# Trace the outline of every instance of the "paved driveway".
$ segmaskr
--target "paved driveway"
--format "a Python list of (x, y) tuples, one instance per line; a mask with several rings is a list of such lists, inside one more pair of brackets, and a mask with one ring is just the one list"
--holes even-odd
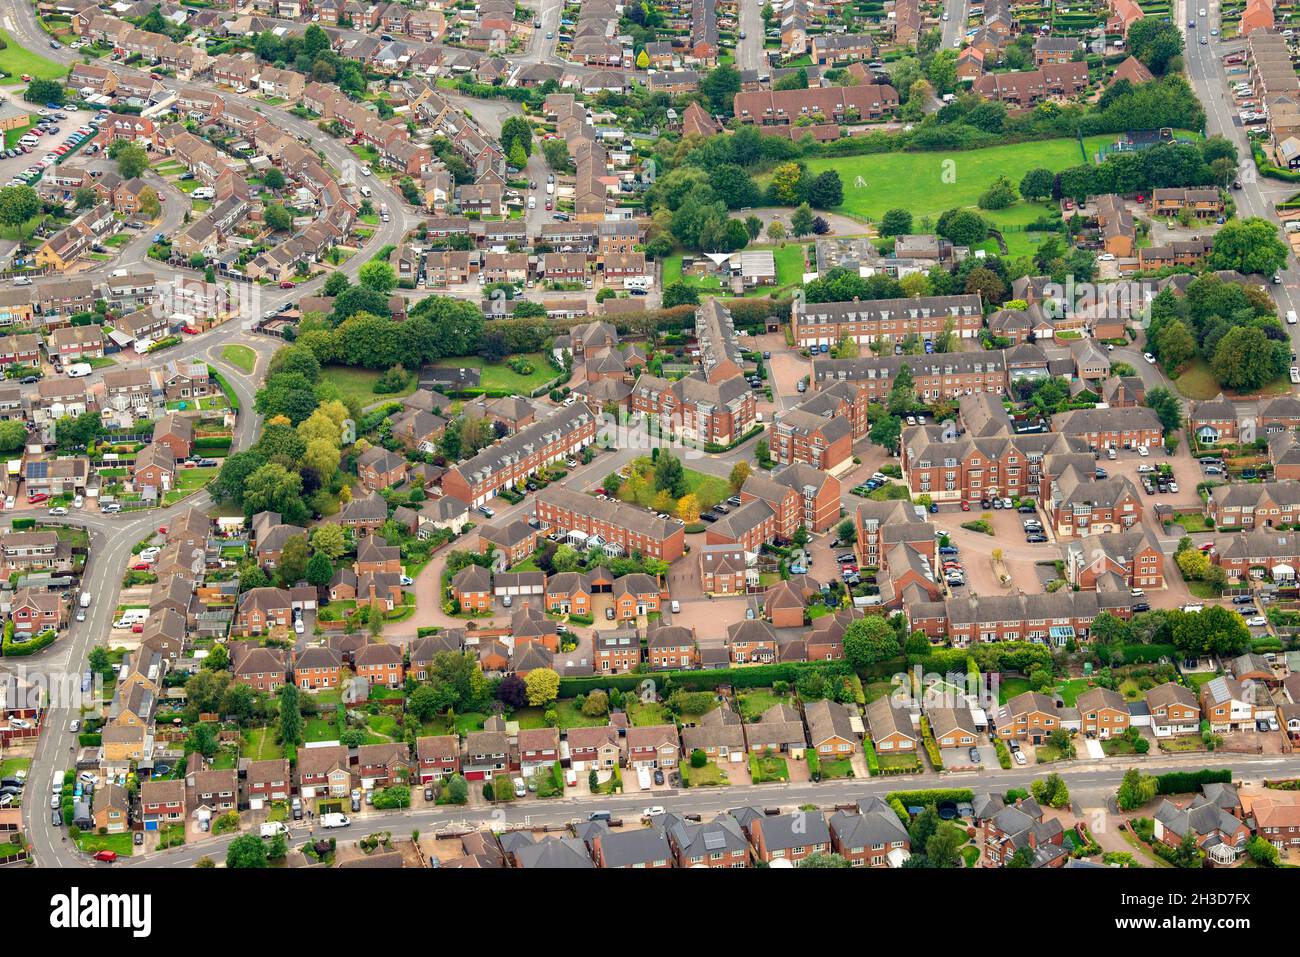
[(772, 352), (772, 357), (768, 364), (770, 377), (773, 387), (774, 400), (782, 409), (795, 405), (803, 395), (797, 391), (798, 380), (811, 374), (811, 363), (793, 351)]

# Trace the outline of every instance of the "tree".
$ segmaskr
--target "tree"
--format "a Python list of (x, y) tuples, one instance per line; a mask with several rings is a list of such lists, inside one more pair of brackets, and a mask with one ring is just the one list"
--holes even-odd
[(298, 687), (291, 683), (285, 683), (279, 690), (279, 711), (278, 726), (280, 742), (288, 746), (296, 746), (302, 743), (303, 736)]
[(137, 143), (124, 140), (117, 140), (110, 149), (110, 156), (116, 160), (118, 165), (118, 171), (123, 178), (128, 180), (138, 177), (148, 168), (149, 162), (148, 156), (144, 148)]
[(549, 668), (538, 668), (530, 671), (524, 679), (529, 705), (533, 707), (540, 707), (548, 704), (557, 698), (559, 690), (559, 676), (555, 671)]
[(309, 560), (306, 570), (306, 579), (308, 583), (319, 588), (327, 586), (333, 575), (333, 564), (324, 554), (317, 552)]
[(739, 493), (745, 482), (752, 473), (752, 468), (747, 460), (742, 459), (736, 462), (731, 471), (729, 477), (729, 486), (733, 493)]
[(847, 869), (853, 865), (845, 858), (837, 853), (816, 852), (800, 860), (796, 867), (802, 869)]
[(677, 517), (689, 526), (700, 520), (701, 506), (699, 498), (693, 493), (688, 493), (677, 502)]
[(1196, 356), (1196, 341), (1191, 332), (1181, 320), (1173, 320), (1164, 325), (1158, 330), (1154, 342), (1158, 356), (1167, 371), (1174, 372)]
[(1042, 200), (1051, 196), (1056, 174), (1052, 170), (1044, 168), (1034, 168), (1025, 173), (1019, 184), (1019, 191), (1022, 197), (1030, 201)]
[(842, 642), (845, 659), (857, 670), (871, 664), (896, 658), (900, 653), (899, 639), (891, 626), (880, 615), (868, 615), (849, 624), (845, 630)]
[(1150, 775), (1144, 775), (1138, 770), (1134, 768), (1125, 772), (1117, 793), (1117, 805), (1121, 811), (1132, 811), (1143, 806), (1155, 797), (1157, 789), (1157, 783), (1155, 777)]
[(390, 292), (395, 288), (397, 283), (395, 271), (389, 263), (383, 260), (373, 260), (362, 265), (358, 273), (359, 282), (367, 288), (386, 294)]
[(654, 486), (657, 491), (666, 491), (674, 498), (679, 498), (685, 495), (689, 491), (684, 469), (679, 459), (665, 451), (664, 454), (659, 455), (655, 463), (654, 474)]
[(24, 92), (23, 99), (27, 102), (40, 104), (53, 103), (61, 106), (65, 101), (66, 95), (64, 86), (57, 81), (37, 78), (31, 81)]
[(1053, 772), (1045, 778), (1035, 779), (1031, 785), (1031, 791), (1036, 801), (1057, 808), (1066, 807), (1069, 803), (1069, 791), (1064, 781), (1058, 773)]
[(662, 298), (662, 305), (666, 309), (682, 305), (697, 305), (699, 301), (698, 290), (693, 286), (688, 285), (678, 279), (665, 287)]
[(41, 202), (35, 190), (27, 186), (8, 186), (0, 190), (0, 224), (7, 226), (19, 226), (36, 216), (41, 211)]
[(1203, 867), (1204, 855), (1197, 844), (1196, 835), (1192, 828), (1188, 828), (1173, 855), (1173, 861), (1179, 868), (1196, 869)]
[(161, 213), (161, 204), (156, 191), (153, 187), (147, 186), (140, 190), (138, 197), (139, 214), (149, 220), (157, 219)]
[(309, 556), (306, 534), (292, 536), (284, 541), (281, 551), (281, 556), (276, 568), (278, 577), (283, 587), (292, 587), (305, 577)]
[(975, 246), (988, 237), (988, 223), (978, 214), (971, 210), (960, 208), (953, 208), (941, 214), (935, 226), (938, 234), (958, 245)]
[(274, 231), (287, 231), (293, 227), (293, 216), (285, 206), (277, 204), (272, 204), (264, 207), (263, 218), (267, 226)]
[(284, 188), (286, 184), (286, 180), (282, 171), (275, 167), (270, 167), (262, 175), (263, 185), (270, 190), (277, 191)]
[(1245, 274), (1259, 274), (1270, 276), (1285, 266), (1287, 259), (1287, 247), (1279, 238), (1276, 224), (1257, 217), (1249, 217), (1243, 220), (1230, 220), (1214, 235), (1214, 244), (1209, 258), (1210, 268), (1222, 270), (1236, 270)]
[(228, 847), (227, 852), (226, 864), (229, 869), (246, 869), (265, 868), (269, 865), (266, 849), (260, 837), (252, 834), (247, 834), (236, 838)]
[(903, 208), (894, 208), (885, 212), (880, 222), (879, 231), (881, 236), (893, 236), (911, 234), (913, 225), (912, 213), (908, 210)]
[(334, 524), (322, 524), (312, 532), (311, 544), (314, 549), (331, 560), (336, 560), (344, 554), (347, 549), (345, 534), (341, 526)]
[(778, 203), (785, 205), (795, 205), (800, 202), (801, 194), (801, 186), (805, 172), (801, 165), (792, 161), (778, 165), (773, 169), (769, 188), (772, 195)]
[(427, 722), (433, 719), (446, 705), (444, 697), (439, 689), (430, 684), (422, 684), (413, 691), (408, 698), (407, 705), (408, 709), (412, 715), (422, 722)]
[(609, 702), (607, 693), (603, 690), (597, 689), (589, 693), (583, 702), (581, 710), (584, 715), (590, 717), (599, 717), (609, 713)]
[(808, 204), (804, 203), (796, 208), (791, 215), (791, 229), (797, 238), (811, 233), (814, 227), (814, 217)]
[(528, 702), (527, 690), (524, 680), (511, 673), (501, 680), (496, 689), (496, 698), (507, 706), (515, 710), (527, 706)]
[(841, 205), (843, 201), (843, 189), (841, 179), (838, 173), (833, 170), (827, 170), (816, 176), (812, 181), (807, 191), (808, 202), (815, 208), (824, 210), (833, 208)]
[(295, 524), (306, 520), (310, 515), (302, 499), (302, 475), (290, 472), (284, 466), (277, 463), (268, 463), (260, 467), (248, 477), (243, 498), (245, 513), (250, 516), (262, 511), (278, 511), (286, 524)]
[(856, 522), (851, 518), (844, 518), (836, 527), (836, 538), (840, 543), (850, 544), (856, 542)]
[(1237, 326), (1227, 331), (1220, 341), (1211, 361), (1211, 368), (1218, 383), (1230, 389), (1246, 392), (1254, 391), (1285, 372), (1289, 356), (1289, 340), (1285, 343), (1270, 339), (1262, 328)]
[(998, 177), (978, 199), (978, 204), (981, 209), (995, 210), (1004, 209), (1016, 202), (1017, 198), (1016, 190), (1006, 177)]
[(1005, 867), (1011, 869), (1023, 869), (1032, 868), (1034, 859), (1034, 850), (1028, 844), (1019, 848), (1006, 862)]
[(733, 97), (741, 90), (741, 74), (732, 66), (724, 64), (712, 69), (701, 78), (699, 86), (701, 92), (708, 101), (712, 112), (716, 114), (731, 114)]
[(959, 866), (960, 857), (959, 849), (967, 841), (965, 832), (946, 822), (941, 824), (925, 843), (925, 856), (931, 868), (953, 868)]
[(1181, 428), (1183, 423), (1181, 402), (1168, 387), (1161, 386), (1151, 389), (1146, 396), (1146, 405), (1155, 411), (1161, 423), (1162, 427), (1167, 433), (1174, 432)]
[(0, 452), (8, 453), (22, 448), (26, 441), (27, 435), (27, 430), (22, 420), (11, 420), (0, 421)]

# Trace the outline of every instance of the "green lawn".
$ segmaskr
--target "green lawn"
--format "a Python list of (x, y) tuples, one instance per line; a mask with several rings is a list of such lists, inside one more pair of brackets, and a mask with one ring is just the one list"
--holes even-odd
[(777, 696), (769, 689), (757, 689), (744, 692), (739, 698), (738, 702), (740, 714), (745, 721), (752, 721), (770, 708), (778, 704), (789, 703), (790, 698)]
[(328, 366), (322, 370), (322, 381), (330, 383), (337, 387), (342, 401), (349, 406), (354, 404), (363, 408), (381, 401), (395, 400), (412, 393), (418, 385), (414, 374), (406, 388), (399, 392), (380, 395), (374, 392), (374, 386), (383, 374), (379, 371), (360, 368), (340, 366)]
[(223, 359), (235, 366), (246, 374), (252, 374), (255, 368), (257, 356), (253, 349), (243, 345), (231, 344), (224, 347), (221, 354)]
[(435, 366), (457, 368), (478, 368), (481, 373), (481, 386), (487, 390), (501, 390), (527, 395), (560, 375), (545, 355), (538, 353), (521, 354), (533, 367), (533, 373), (521, 376), (504, 363), (490, 364), (478, 356), (453, 357), (436, 361)]
[(4, 759), (0, 764), (0, 777), (12, 777), (18, 770), (28, 771), (32, 759), (24, 757)]
[(684, 783), (691, 787), (726, 786), (729, 782), (726, 773), (713, 762), (708, 762), (701, 768), (692, 767), (688, 760), (681, 764), (681, 771)]
[(631, 724), (635, 726), (649, 726), (674, 723), (666, 707), (656, 702), (625, 702)]
[[(696, 494), (703, 511), (729, 497), (732, 493), (729, 484), (726, 479), (700, 472), (688, 468), (684, 470), (688, 493)], [(656, 495), (652, 481), (646, 483), (643, 493), (636, 499), (637, 504), (650, 508)], [(620, 489), (619, 498), (625, 501), (630, 501), (624, 494), (625, 487)]]
[(751, 755), (749, 760), (752, 783), (757, 784), (775, 781), (784, 782), (789, 781), (789, 772), (785, 759), (777, 755)]
[[(1085, 162), (1077, 139), (1061, 139), (1005, 145), (967, 151), (901, 152), (843, 157), (811, 158), (807, 164), (811, 176), (833, 168), (843, 181), (845, 203), (835, 211), (876, 220), (892, 207), (908, 208), (918, 220), (922, 216), (936, 217), (948, 208), (976, 205), (979, 197), (998, 176), (1005, 176), (1017, 185), (1026, 171), (1042, 166), (1057, 171)], [(1035, 218), (1021, 202), (997, 215)], [(1100, 143), (1115, 140), (1113, 135), (1085, 139), (1090, 157)], [(865, 185), (857, 185), (859, 176)]]
[(110, 850), (116, 852), (119, 857), (131, 857), (133, 850), (133, 838), (130, 832), (103, 835), (83, 831), (78, 839), (78, 845), (82, 851), (88, 854), (92, 854), (102, 850)]
[(66, 67), (28, 50), (18, 43), (7, 31), (0, 29), (0, 38), (5, 42), (5, 49), (0, 50), (0, 70), (9, 75), (2, 81), (4, 85), (14, 85), (22, 83), (20, 78), (22, 74), (29, 74), (37, 78), (54, 80), (61, 79), (69, 72)]
[(1187, 398), (1201, 401), (1211, 399), (1218, 395), (1221, 390), (1207, 363), (1200, 359), (1196, 359), (1186, 367), (1174, 381), (1177, 391)]
[(1026, 691), (1032, 690), (1028, 679), (1018, 678), (1001, 678), (999, 686), (999, 703), (1004, 704), (1012, 698)]
[(850, 778), (854, 776), (851, 761), (847, 759), (832, 761), (821, 761), (820, 766), (822, 780), (828, 780), (844, 778)]
[(244, 733), (244, 754), (251, 760), (265, 760), (283, 757), (282, 747), (276, 742), (274, 731), (268, 727), (250, 729)]
[(178, 470), (177, 483), (177, 490), (191, 491), (205, 487), (218, 472), (218, 468), (214, 467), (205, 468), (197, 467), (196, 468), (182, 469)]
[(1061, 697), (1067, 707), (1075, 708), (1078, 695), (1087, 690), (1089, 686), (1089, 682), (1084, 679), (1073, 679), (1064, 683), (1058, 687), (1057, 692)]

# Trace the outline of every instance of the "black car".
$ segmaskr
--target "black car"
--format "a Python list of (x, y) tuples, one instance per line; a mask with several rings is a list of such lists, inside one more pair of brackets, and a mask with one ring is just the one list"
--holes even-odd
[(664, 772), (660, 769), (656, 769), (653, 774), (653, 782), (657, 785), (663, 785), (665, 781)]
[(980, 753), (978, 749), (974, 747), (971, 747), (968, 753), (970, 761), (977, 764), (980, 763), (981, 759)]
[(708, 523), (712, 523), (718, 521), (718, 516), (711, 513), (705, 512), (700, 515), (701, 520)]
[(1132, 612), (1136, 613), (1141, 612), (1145, 612), (1150, 610), (1150, 603), (1143, 601), (1145, 602), (1140, 602), (1134, 603), (1131, 607)]
[(1233, 604), (1243, 605), (1248, 604), (1254, 604), (1254, 597), (1250, 595), (1236, 595), (1231, 600)]
[(143, 831), (136, 831), (133, 835), (133, 844), (137, 846), (143, 845), (144, 841), (144, 835)]
[(1024, 514), (1033, 514), (1036, 510), (1035, 505), (1023, 504), (1018, 507), (1017, 512)]
[(1026, 543), (1044, 543), (1048, 541), (1047, 536), (1041, 533), (1035, 533), (1026, 536)]
[(40, 381), (40, 376), (32, 375), (24, 376), (19, 380), (21, 384), (32, 384)]

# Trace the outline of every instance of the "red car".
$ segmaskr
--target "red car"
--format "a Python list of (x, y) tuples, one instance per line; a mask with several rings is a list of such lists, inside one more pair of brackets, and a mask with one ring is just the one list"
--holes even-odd
[(143, 622), (132, 626), (132, 633), (138, 634), (143, 632), (144, 628)]
[(102, 850), (97, 852), (93, 856), (94, 860), (105, 863), (112, 863), (116, 861), (118, 856), (116, 852), (111, 850)]
[(969, 512), (971, 509), (970, 503), (962, 500), (961, 505), (961, 511)]
[(130, 569), (137, 571), (148, 571), (150, 567), (149, 563), (140, 562), (132, 565)]
[(29, 504), (37, 504), (48, 500), (49, 496), (45, 493), (39, 493), (39, 492), (28, 496)]
[(161, 526), (157, 529), (159, 534), (166, 535), (168, 530), (167, 526)]
[(549, 201), (546, 204), (546, 210), (549, 211), (553, 210), (553, 203)]
[(189, 335), (195, 335), (199, 333), (199, 331), (197, 328), (185, 325), (182, 330), (184, 334)]
[(279, 288), (284, 289), (295, 289), (295, 284), (290, 281), (283, 281), (279, 284)]

